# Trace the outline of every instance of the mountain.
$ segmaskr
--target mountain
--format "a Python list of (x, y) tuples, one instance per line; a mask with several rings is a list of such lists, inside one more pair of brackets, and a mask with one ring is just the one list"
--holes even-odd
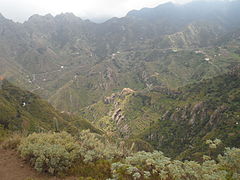
[[(238, 65), (238, 68), (234, 68), (230, 73), (207, 80), (197, 84), (190, 85), (180, 89), (181, 93), (176, 95), (175, 97), (167, 96), (157, 99), (158, 103), (153, 103), (156, 109), (155, 110), (163, 112), (158, 119), (156, 124), (153, 124), (147, 132), (143, 133), (144, 139), (150, 142), (156, 149), (163, 149), (170, 154), (174, 155), (177, 153), (183, 153), (178, 157), (185, 158), (199, 158), (202, 154), (206, 149), (205, 141), (208, 139), (218, 138), (223, 140), (225, 146), (234, 146), (239, 147), (240, 145), (238, 141), (240, 128), (239, 124), (240, 118), (239, 105), (239, 94), (240, 70)], [(162, 100), (168, 103), (166, 104), (162, 103)]]
[(232, 69), (229, 73), (222, 75), (197, 83), (191, 84), (173, 91), (169, 89), (160, 87), (147, 91), (137, 92), (130, 89), (124, 89), (119, 93), (115, 93), (108, 97), (86, 108), (82, 111), (82, 115), (89, 119), (100, 128), (113, 132), (123, 137), (127, 137), (131, 139), (141, 139), (151, 144), (153, 148), (164, 152), (173, 157), (192, 159), (201, 158), (206, 149), (205, 140), (217, 138), (221, 139), (226, 146), (232, 146), (239, 147), (240, 113), (239, 109), (240, 105), (240, 68), (239, 66)]
[(9, 130), (13, 131), (28, 132), (26, 133), (37, 132), (42, 132), (52, 130), (60, 131), (61, 130), (65, 130), (73, 133), (83, 129), (90, 129), (91, 131), (100, 133), (102, 132), (94, 127), (91, 123), (84, 119), (78, 116), (70, 115), (66, 113), (62, 112), (61, 113), (54, 108), (47, 102), (36, 95), (27, 91), (22, 90), (8, 82), (7, 80), (1, 77), (0, 80), (0, 125)]
[[(154, 8), (147, 8), (137, 11), (132, 11), (122, 18), (113, 18), (101, 24), (96, 24), (78, 17), (71, 13), (62, 14), (55, 16), (48, 14), (44, 16), (34, 15), (23, 24), (17, 23), (0, 16), (0, 74), (5, 76), (12, 82), (23, 88), (35, 93), (48, 100), (53, 106), (62, 111), (71, 112), (80, 112), (82, 108), (86, 107), (97, 102), (101, 99), (124, 88), (130, 88), (136, 90), (141, 90), (160, 86), (175, 89), (181, 86), (225, 73), (234, 66), (239, 63), (240, 59), (237, 46), (233, 45), (234, 39), (230, 39), (228, 35), (240, 29), (239, 11), (240, 1), (212, 1), (210, 2), (194, 2), (183, 5), (177, 5), (170, 3), (160, 5)], [(229, 42), (226, 45), (226, 38)]]
[[(47, 171), (55, 175), (58, 170), (70, 170), (60, 174), (83, 179), (93, 178), (101, 179), (112, 178), (133, 179), (158, 178), (173, 179), (220, 179), (238, 179), (239, 173), (238, 162), (240, 143), (240, 21), (240, 1), (194, 1), (184, 5), (178, 5), (171, 3), (162, 4), (154, 8), (146, 8), (129, 12), (124, 18), (113, 18), (101, 24), (97, 24), (80, 18), (71, 13), (67, 13), (54, 16), (48, 14), (44, 16), (33, 15), (25, 23), (16, 23), (0, 15), (0, 141), (4, 140), (9, 132), (19, 132), (24, 135), (39, 132), (24, 138), (20, 143), (21, 154), (28, 160), (35, 162), (35, 168), (41, 172)], [(5, 142), (14, 143), (14, 136)], [(43, 149), (35, 147), (42, 147), (43, 139), (46, 143)], [(32, 145), (32, 137), (37, 143)], [(90, 131), (79, 131), (89, 129)]]

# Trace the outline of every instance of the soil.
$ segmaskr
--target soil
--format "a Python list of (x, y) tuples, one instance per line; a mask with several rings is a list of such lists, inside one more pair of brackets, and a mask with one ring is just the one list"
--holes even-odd
[(17, 152), (8, 150), (5, 150), (0, 148), (0, 180), (64, 180), (77, 180), (77, 178), (71, 177), (66, 178), (62, 178), (54, 177), (42, 174), (41, 174), (36, 171), (28, 164), (24, 161), (18, 156)]

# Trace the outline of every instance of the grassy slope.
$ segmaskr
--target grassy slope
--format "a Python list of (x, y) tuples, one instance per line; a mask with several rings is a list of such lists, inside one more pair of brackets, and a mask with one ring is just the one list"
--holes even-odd
[(173, 156), (175, 156), (179, 153), (183, 152), (178, 158), (188, 158), (192, 156), (196, 158), (201, 156), (202, 152), (206, 152), (206, 145), (203, 144), (206, 139), (221, 138), (226, 146), (234, 146), (239, 147), (239, 136), (240, 126), (238, 125), (240, 121), (240, 113), (239, 109), (240, 105), (240, 82), (239, 69), (233, 74), (223, 75), (200, 83), (187, 86), (181, 89), (181, 94), (174, 96), (164, 95), (162, 97), (155, 93), (150, 94), (150, 97), (155, 100), (149, 108), (159, 113), (158, 120), (147, 130), (140, 136), (151, 144), (156, 148), (168, 153)]
[(21, 89), (10, 84), (7, 80), (2, 80), (2, 87), (0, 90), (0, 124), (6, 128), (12, 130), (32, 132), (46, 131), (51, 130), (55, 130), (57, 125), (60, 131), (62, 129), (69, 131), (73, 133), (79, 130), (84, 129), (90, 129), (93, 131), (98, 132), (100, 131), (95, 128), (86, 120), (80, 117), (75, 116), (66, 114), (65, 113), (61, 113), (53, 108), (50, 104), (36, 95), (31, 93), (27, 91), (21, 90)]
[[(211, 48), (207, 49), (201, 48), (197, 49), (187, 50), (179, 49), (177, 53), (170, 50), (153, 49), (153, 50), (146, 49), (141, 51), (129, 51), (116, 54), (114, 58), (109, 57), (108, 59), (100, 62), (91, 68), (83, 71), (82, 73), (60, 88), (49, 100), (57, 109), (73, 112), (79, 112), (80, 109), (95, 103), (105, 96), (109, 95), (113, 92), (121, 91), (125, 87), (131, 88), (135, 90), (139, 90), (146, 89), (147, 85), (156, 86), (165, 86), (175, 89), (190, 83), (196, 82), (219, 75), (228, 71), (230, 67), (234, 66), (240, 62), (240, 56), (226, 48)], [(205, 58), (209, 58), (210, 60), (206, 62)], [(196, 53), (199, 49), (202, 53)]]
[[(200, 157), (202, 153), (206, 151), (206, 145), (203, 144), (206, 139), (221, 138), (226, 146), (240, 146), (239, 142), (240, 120), (239, 101), (240, 103), (240, 83), (239, 68), (231, 74), (226, 74), (181, 88), (177, 92), (162, 88), (156, 88), (151, 91), (136, 92), (125, 96), (118, 95), (111, 104), (106, 104), (101, 101), (83, 110), (82, 114), (101, 128), (106, 130), (119, 132), (123, 131), (125, 125), (130, 128), (126, 134), (132, 138), (139, 138), (151, 144), (156, 149), (163, 151), (169, 155), (175, 157), (180, 154), (179, 158), (184, 158), (192, 156), (196, 158)], [(124, 116), (124, 120), (118, 124), (111, 118), (114, 111), (119, 108), (121, 108)], [(114, 105), (118, 102), (118, 106)]]
[[(46, 99), (55, 107), (60, 110), (71, 112), (78, 112), (80, 108), (90, 105), (96, 102), (104, 96), (120, 90), (127, 87), (137, 90), (145, 89), (148, 83), (154, 86), (163, 85), (172, 88), (176, 88), (193, 82), (197, 82), (205, 78), (212, 77), (228, 70), (228, 67), (238, 63), (240, 59), (238, 55), (230, 49), (216, 51), (215, 48), (210, 47), (216, 39), (224, 34), (220, 25), (212, 22), (195, 20), (179, 26), (174, 23), (166, 24), (170, 31), (160, 35), (162, 27), (160, 17), (154, 20), (160, 20), (159, 24), (152, 24), (156, 29), (156, 34), (149, 28), (148, 21), (143, 20), (136, 24), (135, 19), (123, 19), (116, 22), (109, 21), (107, 24), (98, 25), (93, 25), (76, 20), (68, 22), (63, 19), (50, 19), (38, 16), (25, 23), (24, 25), (16, 24), (4, 19), (4, 25), (8, 26), (6, 35), (0, 38), (1, 43), (0, 50), (1, 54), (0, 63), (0, 74), (6, 77), (11, 77), (11, 81), (29, 90), (35, 90), (34, 92)], [(115, 26), (121, 29), (122, 23), (126, 25), (126, 31), (116, 31)], [(146, 28), (140, 34), (138, 24)], [(197, 54), (193, 52), (196, 50), (204, 51), (204, 54)], [(207, 57), (211, 58), (209, 62), (203, 59)], [(214, 57), (219, 53), (223, 55)], [(174, 52), (175, 48), (179, 52)], [(178, 28), (173, 30), (176, 25)], [(201, 47), (209, 47), (206, 49)], [(15, 50), (18, 54), (14, 54)], [(60, 68), (63, 64), (64, 68)]]

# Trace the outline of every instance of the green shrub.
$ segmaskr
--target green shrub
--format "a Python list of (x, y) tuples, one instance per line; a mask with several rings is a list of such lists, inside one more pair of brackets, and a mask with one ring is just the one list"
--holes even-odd
[[(23, 157), (31, 163), (38, 172), (47, 172), (53, 174), (59, 174), (79, 176), (80, 179), (100, 179), (137, 180), (143, 180), (147, 179), (154, 180), (238, 180), (240, 176), (240, 149), (236, 148), (227, 148), (224, 154), (218, 156), (218, 162), (205, 155), (203, 163), (199, 163), (194, 161), (186, 161), (172, 160), (159, 151), (145, 152), (144, 151), (133, 154), (123, 148), (123, 143), (117, 144), (109, 141), (108, 138), (92, 133), (89, 131), (82, 131), (76, 139), (66, 132), (56, 133), (46, 133), (32, 134), (27, 137), (22, 139), (18, 148), (21, 155)], [(8, 143), (13, 145), (9, 145), (9, 147), (16, 147), (15, 143)], [(123, 156), (125, 152), (127, 156), (128, 157)], [(17, 142), (12, 140), (8, 142)]]
[(5, 129), (4, 128), (0, 123), (0, 143), (1, 143), (5, 140), (8, 135), (8, 131)]
[(90, 177), (99, 180), (103, 180), (111, 177), (111, 162), (106, 160), (99, 160), (95, 162), (90, 162), (86, 163), (82, 161), (78, 161), (72, 166), (68, 172), (69, 175), (76, 176), (81, 176), (84, 180), (88, 178), (86, 177)]
[(80, 153), (84, 160), (84, 162), (93, 162), (101, 159), (105, 159), (109, 160), (122, 157), (124, 154), (125, 153), (123, 148), (121, 148), (114, 143), (110, 143), (107, 139), (97, 134), (93, 133), (92, 133), (88, 130), (85, 130), (81, 131), (78, 137), (78, 138), (80, 145)]
[(229, 174), (227, 175), (232, 179), (236, 180), (240, 179), (240, 149), (238, 148), (226, 148), (226, 149), (223, 156), (221, 155), (218, 156), (220, 166), (222, 166), (222, 168), (227, 170)]
[(9, 149), (14, 150), (12, 149), (17, 149), (17, 148), (19, 145), (22, 138), (22, 136), (18, 134), (14, 134), (4, 140), (2, 144), (2, 148), (5, 149)]
[(54, 174), (67, 170), (78, 157), (79, 159), (79, 151), (80, 147), (76, 140), (69, 134), (65, 132), (59, 133), (40, 133), (38, 134), (34, 133), (30, 135), (26, 138), (22, 140), (18, 149), (21, 155), (24, 159), (29, 160), (36, 170), (40, 172), (46, 172)]
[[(102, 171), (99, 176), (105, 176), (109, 177), (110, 167), (110, 160), (122, 157), (123, 155), (123, 151), (120, 151), (117, 145), (106, 140), (106, 138), (94, 133), (90, 133), (89, 129), (79, 133), (78, 141), (69, 134), (65, 132), (57, 133), (40, 133), (38, 134), (34, 133), (30, 135), (22, 140), (18, 149), (22, 157), (30, 162), (38, 172), (47, 172), (53, 174), (59, 174), (66, 171), (71, 167), (70, 171), (74, 174), (83, 175), (90, 174), (82, 171), (87, 169), (87, 167), (91, 167), (91, 171), (95, 165), (99, 167), (99, 171)], [(73, 165), (76, 167), (72, 167)]]
[(97, 180), (91, 177), (79, 177), (79, 179), (77, 180)]
[(169, 158), (164, 156), (162, 152), (154, 151), (153, 153), (147, 152), (139, 152), (133, 155), (128, 157), (121, 162), (113, 163), (112, 168), (113, 178), (123, 180), (125, 179), (134, 180), (140, 179), (139, 180), (147, 179), (175, 180), (224, 180), (226, 176), (227, 172), (225, 170), (221, 170), (220, 166), (216, 162), (212, 160), (206, 161), (202, 164), (192, 161), (186, 161), (184, 162), (176, 160), (173, 161)]

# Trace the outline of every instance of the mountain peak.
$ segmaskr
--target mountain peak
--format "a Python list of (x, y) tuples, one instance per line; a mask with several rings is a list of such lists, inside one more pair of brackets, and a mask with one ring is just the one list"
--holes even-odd
[(51, 14), (49, 13), (44, 16), (44, 17), (49, 19), (53, 19), (55, 17)]
[(156, 7), (171, 7), (175, 6), (175, 4), (171, 2), (168, 2), (161, 4)]
[(143, 8), (139, 10), (133, 10), (128, 13), (127, 16), (136, 16), (149, 15), (149, 14), (151, 15), (157, 11), (157, 12), (161, 11), (162, 12), (166, 12), (164, 11), (170, 12), (173, 10), (170, 10), (176, 6), (175, 4), (171, 2), (166, 2), (168, 3), (164, 3), (157, 6), (153, 8)]
[(0, 20), (6, 20), (6, 19), (0, 12)]
[(28, 20), (28, 21), (32, 22), (47, 21), (55, 19), (54, 18), (51, 14), (47, 14), (43, 16), (36, 14), (34, 15), (32, 15)]
[(68, 21), (72, 22), (73, 21), (80, 20), (82, 19), (76, 16), (72, 13), (66, 12), (68, 13), (62, 13), (54, 17), (57, 19), (64, 20), (64, 21)]
[(62, 13), (56, 16), (62, 17), (66, 17), (73, 18), (78, 17), (73, 14), (75, 13), (69, 12), (65, 12), (67, 13)]

